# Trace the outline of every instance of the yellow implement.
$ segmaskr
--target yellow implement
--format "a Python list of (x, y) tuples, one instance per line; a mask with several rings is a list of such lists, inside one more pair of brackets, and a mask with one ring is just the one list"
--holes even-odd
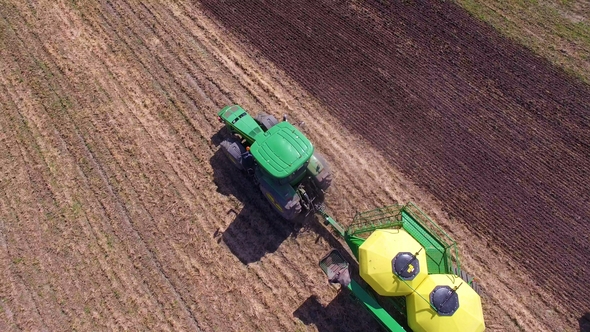
[(381, 229), (373, 232), (359, 248), (359, 254), (360, 276), (379, 294), (383, 296), (403, 296), (408, 295), (428, 276), (426, 254), (422, 245), (403, 229)]
[(406, 297), (408, 326), (415, 332), (457, 332), (461, 331), (480, 332), (485, 330), (483, 313), (480, 296), (463, 280), (457, 276), (448, 274), (433, 274), (424, 279), (415, 292)]

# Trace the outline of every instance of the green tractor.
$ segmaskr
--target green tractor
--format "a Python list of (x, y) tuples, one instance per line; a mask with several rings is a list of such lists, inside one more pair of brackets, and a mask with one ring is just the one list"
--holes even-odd
[(244, 172), (253, 179), (273, 208), (285, 219), (292, 220), (303, 213), (308, 214), (322, 209), (325, 192), (331, 184), (332, 176), (326, 161), (321, 155), (315, 152), (312, 144), (301, 131), (287, 121), (285, 117), (280, 123), (274, 116), (262, 113), (253, 117), (238, 105), (230, 105), (221, 109), (218, 113), (218, 120), (224, 124), (232, 135), (221, 142), (220, 147), (224, 153), (238, 169)]
[(219, 111), (218, 120), (224, 124), (231, 135), (220, 143), (221, 149), (236, 167), (252, 178), (275, 210), (287, 220), (292, 220), (303, 213), (317, 213), (344, 241), (358, 263), (359, 277), (350, 274), (349, 262), (336, 248), (320, 260), (319, 264), (331, 283), (337, 283), (349, 291), (377, 320), (387, 331), (468, 331), (481, 332), (485, 330), (479, 285), (461, 267), (456, 243), (435, 223), (412, 203), (384, 207), (356, 214), (348, 228), (334, 220), (324, 209), (324, 194), (333, 179), (324, 157), (314, 152), (313, 146), (303, 133), (285, 119), (280, 123), (275, 117), (264, 113), (253, 117), (238, 105), (229, 105)]

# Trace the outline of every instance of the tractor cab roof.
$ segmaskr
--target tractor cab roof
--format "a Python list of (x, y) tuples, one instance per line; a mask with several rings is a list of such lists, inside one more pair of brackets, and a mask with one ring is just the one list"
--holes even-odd
[(258, 135), (255, 141), (250, 148), (250, 151), (260, 166), (264, 169), (272, 176), (279, 179), (285, 178), (294, 173), (309, 160), (313, 153), (313, 147), (310, 141), (296, 128), (288, 122), (284, 121), (279, 123), (272, 127), (262, 135)]

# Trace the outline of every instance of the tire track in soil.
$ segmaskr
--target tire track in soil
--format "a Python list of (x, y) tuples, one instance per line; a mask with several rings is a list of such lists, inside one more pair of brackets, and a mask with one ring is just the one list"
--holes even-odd
[[(12, 250), (14, 258), (6, 267), (15, 265), (13, 272), (24, 282), (20, 285), (25, 288), (27, 293), (31, 296), (35, 303), (32, 308), (39, 313), (45, 311), (44, 303), (41, 301), (42, 295), (39, 287), (28, 287), (24, 284), (29, 284), (37, 282), (37, 278), (31, 278), (38, 273), (29, 273), (41, 268), (39, 261), (35, 257), (43, 255), (43, 251), (40, 251), (34, 247), (38, 242), (39, 234), (37, 218), (30, 220), (23, 215), (22, 210), (17, 210), (17, 205), (26, 205), (29, 213), (35, 211), (34, 207), (40, 204), (30, 197), (30, 193), (35, 190), (40, 194), (38, 199), (41, 201), (46, 200), (52, 201), (52, 194), (47, 192), (43, 181), (36, 172), (33, 171), (29, 165), (31, 161), (31, 155), (26, 156), (28, 151), (19, 151), (23, 162), (18, 170), (13, 172), (19, 176), (14, 177), (19, 183), (17, 191), (20, 194), (18, 198), (10, 200), (7, 195), (6, 202), (6, 207), (10, 212), (9, 225), (23, 225), (22, 232), (13, 233), (12, 227), (8, 227), (7, 240), (11, 243), (18, 243), (16, 250)], [(34, 182), (41, 183), (40, 187), (32, 185), (26, 186), (27, 182)], [(44, 263), (52, 266), (53, 260), (48, 258)], [(39, 205), (39, 212), (43, 212), (43, 208)], [(13, 146), (19, 148), (18, 143)], [(45, 330), (48, 327), (43, 323)], [(38, 309), (39, 305), (42, 309)]]
[[(0, 330), (7, 331), (16, 331), (17, 325), (13, 313), (7, 302), (11, 302), (9, 299), (10, 289), (17, 285), (11, 269), (11, 255), (7, 243), (6, 230), (7, 220), (14, 219), (14, 211), (8, 211), (7, 205), (9, 201), (7, 195), (3, 193), (0, 203), (0, 261), (3, 267), (0, 276), (6, 282), (0, 283)], [(15, 159), (10, 155), (6, 142), (9, 136), (7, 132), (7, 122), (0, 120), (0, 154), (3, 158), (0, 158), (0, 169), (4, 171), (0, 178), (0, 189), (2, 193), (7, 191), (11, 182), (7, 175), (12, 171), (11, 163)], [(2, 99), (0, 99), (0, 105), (4, 109), (8, 109)]]
[(153, 217), (152, 218), (153, 220)]
[[(20, 144), (6, 144), (3, 138), (2, 151), (3, 161), (9, 159), (13, 166), (3, 165), (2, 184), (3, 190), (2, 200), (0, 205), (2, 216), (2, 244), (5, 254), (3, 258), (5, 268), (3, 272), (4, 276), (3, 281), (8, 279), (9, 283), (2, 283), (2, 301), (6, 306), (3, 311), (6, 315), (7, 321), (1, 321), (7, 325), (12, 324), (13, 330), (27, 328), (41, 330), (46, 327), (38, 308), (35, 299), (25, 281), (22, 272), (14, 265), (22, 261), (24, 254), (32, 250), (27, 246), (27, 242), (13, 241), (10, 229), (12, 224), (21, 224), (16, 211), (12, 208), (13, 204), (7, 194), (9, 187), (20, 176), (29, 177), (24, 174), (28, 168), (21, 164), (15, 155), (21, 156)], [(4, 130), (10, 130), (9, 123), (5, 118), (6, 113), (2, 112), (3, 118), (1, 122)], [(5, 100), (0, 99), (3, 109), (8, 110)], [(17, 153), (11, 152), (9, 147), (17, 148)], [(11, 135), (5, 135), (6, 141), (10, 141)], [(1, 92), (5, 92), (5, 87), (3, 83)], [(8, 170), (12, 176), (8, 179)], [(21, 167), (14, 167), (20, 163)], [(18, 294), (18, 297), (11, 294)]]
[[(97, 230), (91, 227), (88, 221), (88, 213), (92, 212), (83, 212), (82, 220), (77, 220), (80, 224), (83, 230), (80, 232), (91, 238), (90, 242), (104, 242), (97, 240)], [(67, 200), (69, 202), (74, 202), (74, 204), (85, 205), (88, 201), (83, 197), (87, 194), (81, 194), (82, 197), (81, 199), (76, 198), (72, 197), (59, 197), (64, 195), (59, 190), (64, 188), (59, 188), (54, 189), (55, 195), (58, 201), (62, 201), (62, 203), (58, 204), (54, 202), (57, 206), (64, 205), (63, 200)], [(108, 256), (108, 252), (105, 245), (102, 246), (103, 250), (99, 255), (95, 254), (99, 259), (101, 267), (103, 273), (109, 276), (109, 280), (113, 278), (111, 273), (109, 273), (109, 265), (112, 265), (113, 262), (109, 262), (108, 264), (99, 258), (102, 256)], [(91, 280), (98, 283), (97, 276), (92, 277), (88, 276), (88, 278), (79, 278), (82, 280)], [(79, 219), (76, 215), (67, 215), (68, 220), (72, 220)], [(68, 164), (75, 165), (75, 161), (71, 160), (66, 163), (61, 163), (67, 166)], [(78, 284), (78, 280), (74, 280), (75, 285), (78, 290), (82, 287)], [(67, 234), (73, 232), (69, 230), (64, 232), (63, 237)], [(87, 180), (80, 180), (76, 182), (87, 183)], [(69, 258), (69, 263), (73, 263), (74, 259)], [(66, 184), (65, 187), (72, 187), (71, 184)], [(115, 292), (122, 292), (120, 291), (115, 288)], [(111, 314), (107, 314), (110, 316), (116, 316)], [(75, 194), (72, 196), (81, 195), (79, 194)], [(117, 283), (116, 279), (112, 282)], [(55, 187), (54, 183), (51, 187)], [(78, 265), (77, 261), (74, 265)], [(51, 132), (55, 129), (50, 129)], [(79, 231), (73, 231), (76, 233)]]
[[(248, 42), (328, 105), (334, 114), (343, 118), (347, 127), (370, 140), (412, 179), (448, 204), (448, 212), (464, 220), (474, 233), (481, 233), (496, 246), (507, 249), (536, 279), (537, 284), (552, 292), (573, 314), (588, 306), (584, 294), (571, 299), (568, 294), (576, 293), (581, 280), (590, 278), (586, 258), (588, 250), (581, 222), (590, 212), (583, 197), (588, 197), (586, 165), (590, 155), (583, 138), (589, 136), (587, 112), (588, 89), (574, 82), (517, 46), (503, 40), (490, 29), (477, 24), (452, 4), (393, 4), (381, 6), (371, 1), (352, 9), (330, 2), (300, 3), (296, 4), (259, 2), (255, 3), (224, 2), (224, 6), (204, 0), (203, 6), (226, 27)], [(573, 268), (571, 275), (557, 275), (544, 261), (563, 262)], [(384, 133), (378, 119), (384, 119), (392, 134)], [(368, 118), (366, 110), (371, 110), (374, 119)]]
[[(22, 168), (28, 170), (28, 177), (30, 182), (40, 183), (42, 186), (33, 186), (37, 189), (32, 189), (26, 190), (21, 192), (20, 198), (26, 198), (32, 193), (36, 192), (39, 197), (47, 197), (46, 201), (49, 206), (49, 209), (44, 213), (49, 214), (59, 214), (59, 210), (57, 210), (58, 205), (55, 200), (59, 198), (55, 191), (51, 191), (50, 186), (52, 185), (43, 178), (47, 175), (42, 175), (37, 172), (33, 171), (29, 166)], [(31, 160), (25, 161), (25, 165), (30, 165), (32, 161), (32, 163), (37, 165), (42, 164), (46, 170), (50, 170), (46, 157), (40, 153), (43, 149), (43, 147), (35, 144), (32, 145), (36, 146), (37, 154), (34, 153), (30, 154), (23, 151), (23, 156), (27, 155), (32, 156), (39, 154), (38, 158), (34, 158)], [(47, 256), (39, 253), (39, 249), (36, 249), (38, 242), (38, 239), (42, 238), (41, 233), (36, 236), (34, 234), (30, 236), (23, 238), (20, 242), (27, 244), (29, 250), (32, 248), (36, 248), (32, 250), (38, 253), (32, 257), (37, 256)], [(22, 123), (21, 127), (32, 133), (28, 135), (39, 136), (38, 131), (35, 135), (31, 130), (32, 126), (31, 128), (25, 121), (23, 115), (19, 113), (17, 122), (21, 122)], [(53, 264), (51, 257), (47, 257), (41, 261), (50, 265)], [(30, 204), (28, 205), (34, 206), (36, 205), (32, 199), (30, 199)], [(38, 233), (37, 229), (30, 229), (29, 232)], [(40, 261), (34, 261), (32, 265), (40, 265)], [(26, 146), (29, 144), (16, 144), (15, 147), (19, 146)], [(56, 324), (60, 324), (60, 321), (56, 320), (59, 316), (54, 318)], [(53, 248), (52, 252), (55, 252), (55, 248)], [(35, 273), (30, 273), (30, 275), (35, 275)], [(52, 295), (55, 296), (55, 290)], [(25, 225), (29, 225), (28, 221)], [(47, 310), (43, 310), (44, 314)], [(41, 302), (42, 306), (45, 303)], [(30, 124), (34, 126), (33, 122)], [(40, 193), (46, 193), (43, 195)], [(53, 204), (54, 208), (51, 208)], [(23, 204), (26, 206), (28, 204)], [(24, 181), (25, 183), (28, 181)], [(42, 210), (40, 206), (41, 212)], [(32, 243), (32, 245), (28, 244)]]

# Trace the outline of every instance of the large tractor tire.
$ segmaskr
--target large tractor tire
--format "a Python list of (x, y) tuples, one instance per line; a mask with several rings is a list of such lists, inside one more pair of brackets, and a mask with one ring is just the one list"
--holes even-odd
[(260, 181), (260, 189), (265, 197), (276, 212), (277, 211), (285, 220), (293, 220), (301, 213), (302, 209), (299, 196), (291, 189), (290, 191), (294, 194), (289, 199), (283, 198), (281, 194), (277, 194), (276, 189), (279, 189), (281, 192), (284, 191), (279, 188), (272, 189), (270, 185), (263, 181)]
[(324, 157), (320, 153), (315, 152), (310, 160), (310, 162), (308, 165), (308, 170), (312, 175), (321, 189), (325, 191), (329, 188), (332, 182), (333, 177), (328, 164)]
[(244, 171), (244, 166), (242, 162), (244, 154), (246, 151), (245, 147), (234, 137), (229, 138), (225, 139), (220, 143), (221, 148), (224, 153), (237, 168)]
[(257, 115), (256, 115), (254, 119), (262, 128), (265, 132), (278, 123), (278, 121), (274, 116), (266, 114), (267, 113), (261, 113)]

